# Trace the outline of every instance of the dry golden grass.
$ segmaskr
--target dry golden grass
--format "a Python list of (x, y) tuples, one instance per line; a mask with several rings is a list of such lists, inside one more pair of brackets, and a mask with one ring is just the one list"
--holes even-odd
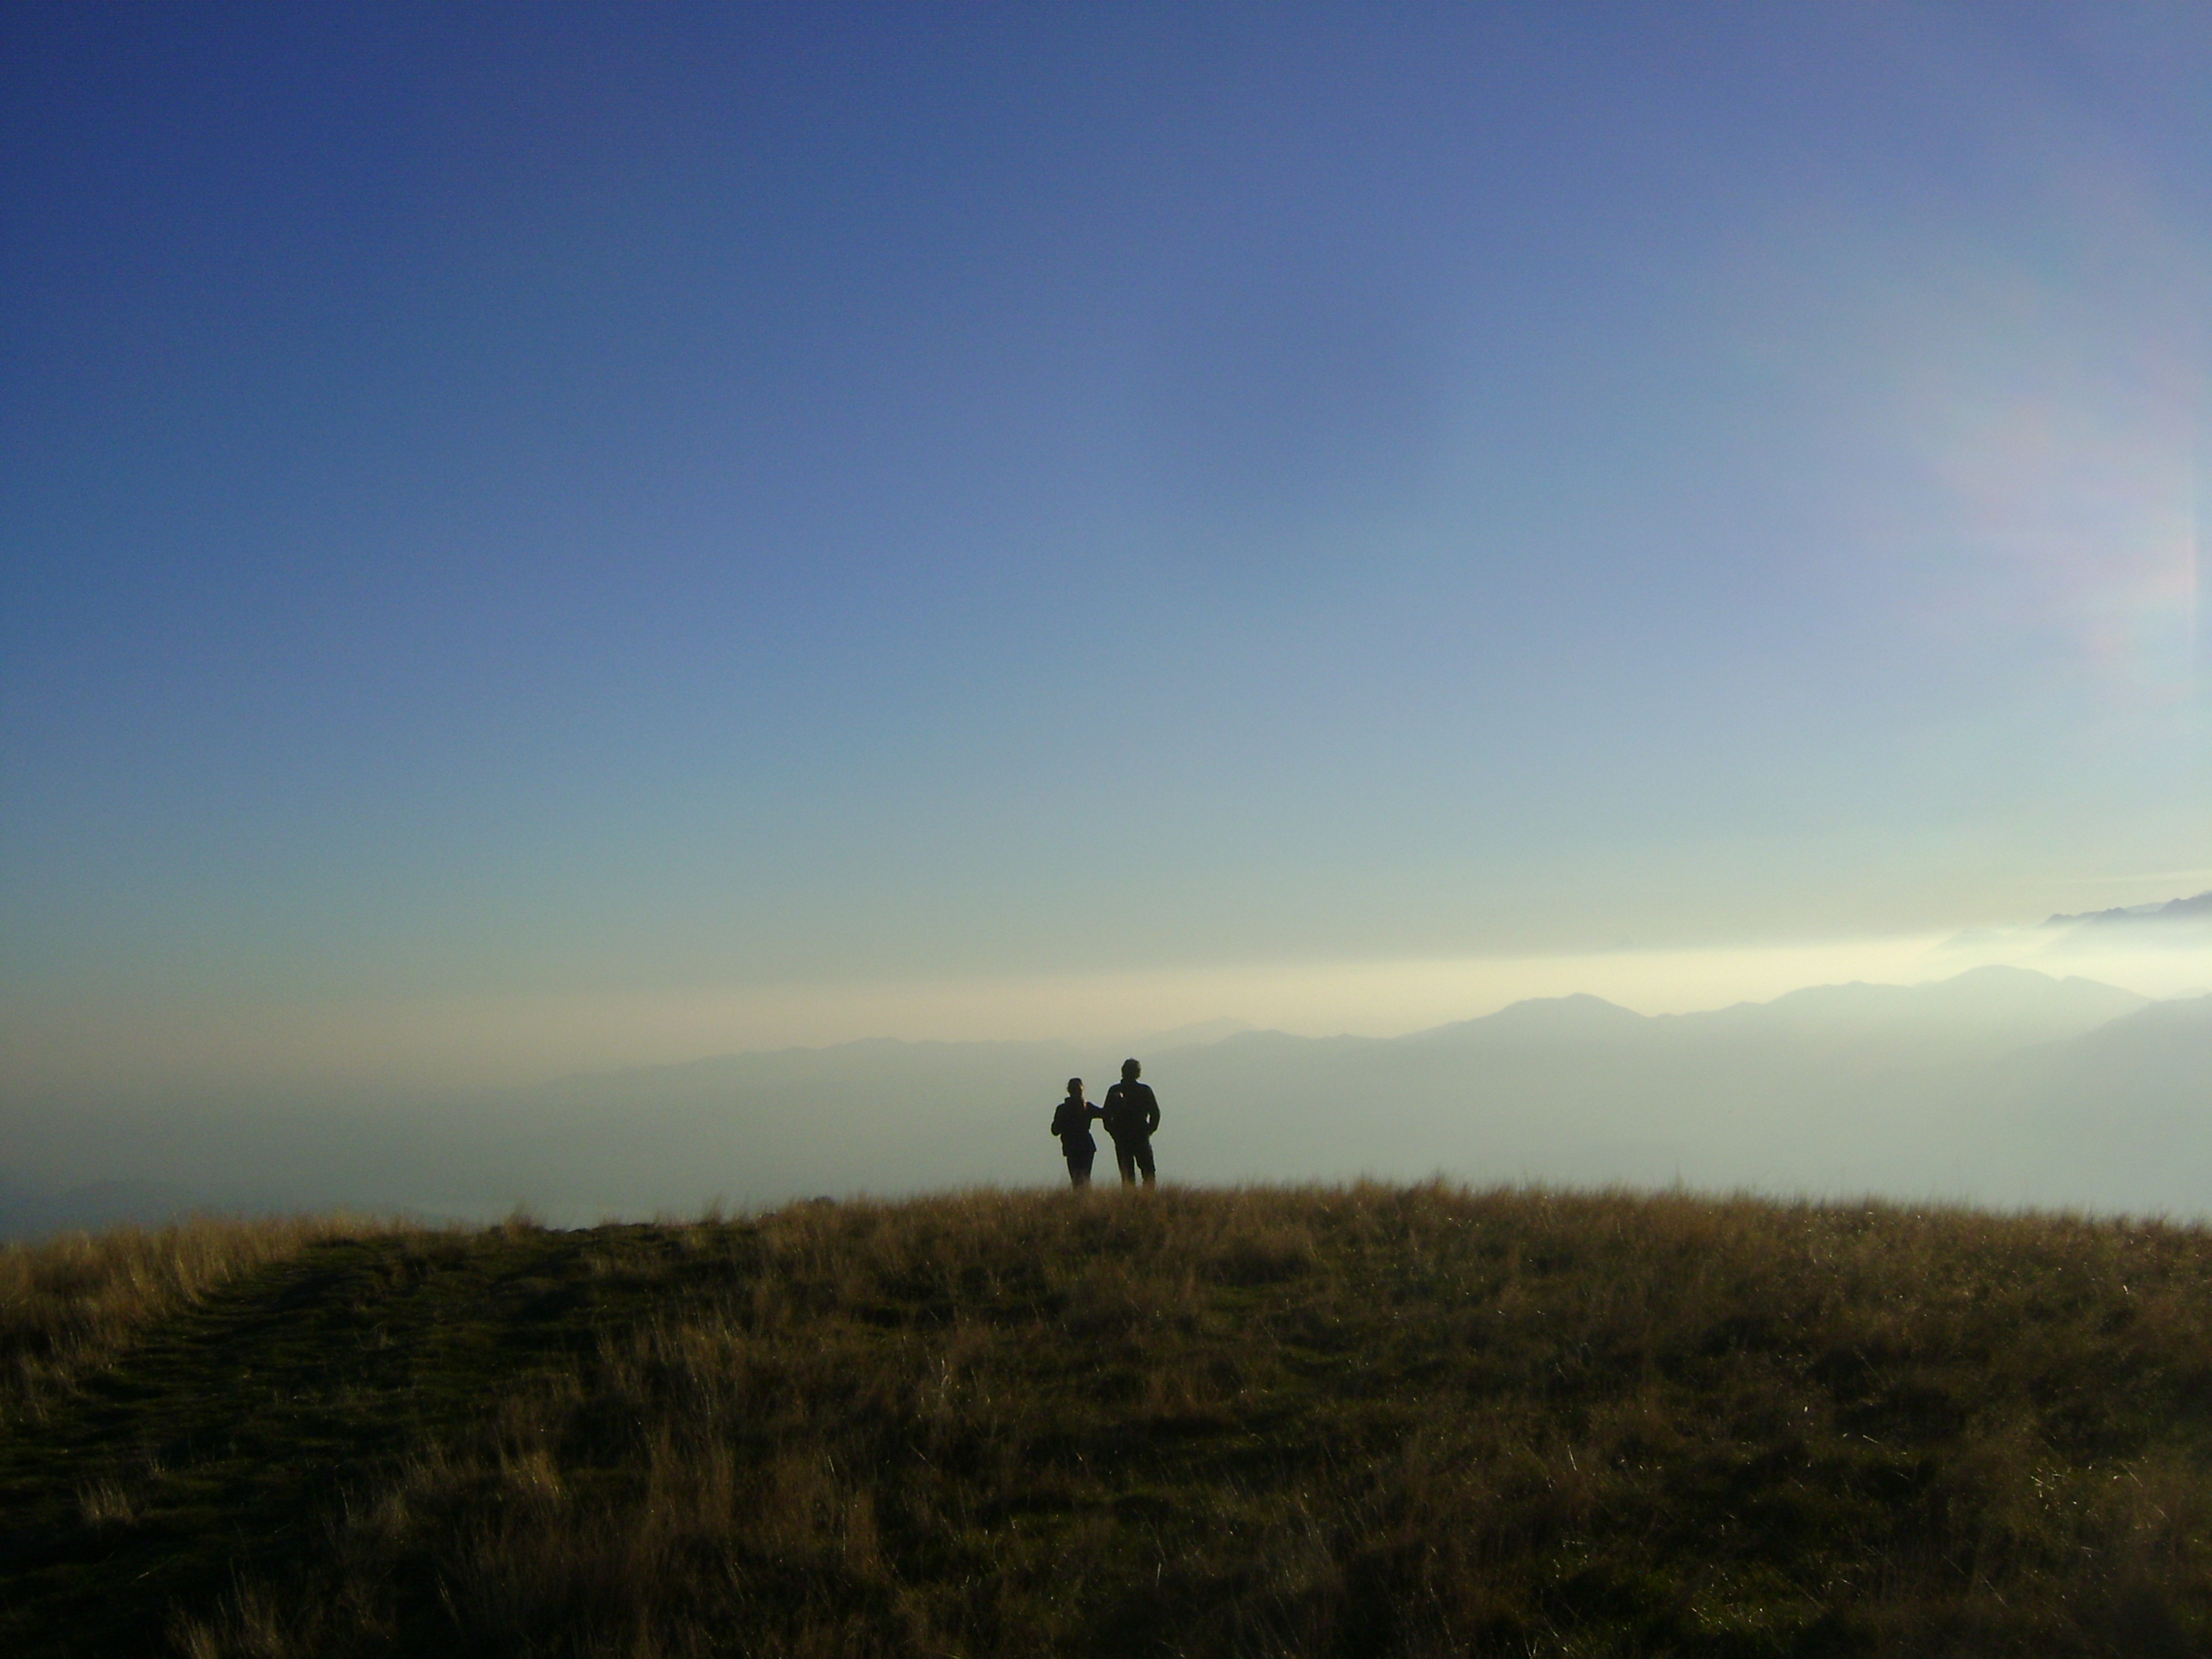
[(314, 1244), (337, 1237), (392, 1232), (395, 1225), (341, 1216), (240, 1219), (203, 1216), (159, 1228), (120, 1227), (94, 1234), (71, 1231), (40, 1243), (0, 1245), (0, 1424), (36, 1412), (44, 1398), (88, 1367), (111, 1358), (137, 1334), (244, 1274), (297, 1256)]
[[(979, 1194), (896, 1205), (817, 1205), (680, 1229), (654, 1316), (607, 1331), (595, 1352), (488, 1401), (473, 1431), (425, 1447), (348, 1498), (312, 1574), (240, 1588), (222, 1612), (180, 1615), (173, 1629), (191, 1659), (440, 1653), (692, 1659), (696, 1656), (1158, 1654), (2178, 1655), (2212, 1651), (2212, 1242), (2201, 1229), (1979, 1213), (1425, 1188), (1040, 1196)], [(612, 1230), (588, 1271), (615, 1278), (641, 1271)]]

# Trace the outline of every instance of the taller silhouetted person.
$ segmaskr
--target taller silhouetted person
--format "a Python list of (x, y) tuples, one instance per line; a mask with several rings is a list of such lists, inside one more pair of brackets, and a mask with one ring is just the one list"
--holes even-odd
[(1101, 1112), (1101, 1121), (1114, 1142), (1118, 1164), (1124, 1185), (1134, 1185), (1139, 1170), (1146, 1186), (1153, 1185), (1157, 1177), (1150, 1139), (1160, 1122), (1160, 1111), (1152, 1089), (1139, 1080), (1141, 1067), (1133, 1057), (1123, 1062), (1121, 1080), (1109, 1089)]

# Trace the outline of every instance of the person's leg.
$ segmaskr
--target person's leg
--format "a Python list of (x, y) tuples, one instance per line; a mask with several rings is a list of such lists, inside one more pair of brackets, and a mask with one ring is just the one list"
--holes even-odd
[(1136, 1181), (1134, 1154), (1129, 1142), (1116, 1139), (1115, 1144), (1115, 1155), (1122, 1182), (1126, 1186), (1134, 1185)]
[(1148, 1135), (1136, 1139), (1133, 1147), (1134, 1160), (1142, 1175), (1144, 1184), (1150, 1186), (1155, 1184), (1156, 1177), (1154, 1159)]
[(1091, 1182), (1095, 1152), (1079, 1152), (1068, 1154), (1066, 1160), (1072, 1187), (1079, 1189), (1087, 1187)]

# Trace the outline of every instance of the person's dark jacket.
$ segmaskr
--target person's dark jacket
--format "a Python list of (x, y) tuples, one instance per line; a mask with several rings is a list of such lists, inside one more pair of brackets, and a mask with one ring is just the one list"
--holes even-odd
[(1064, 1155), (1096, 1152), (1096, 1143), (1089, 1130), (1089, 1121), (1103, 1116), (1103, 1109), (1070, 1095), (1059, 1103), (1052, 1121), (1050, 1133), (1060, 1139)]
[(1126, 1080), (1114, 1084), (1109, 1090), (1100, 1114), (1106, 1131), (1117, 1141), (1135, 1138), (1147, 1138), (1158, 1129), (1161, 1114), (1152, 1088), (1141, 1081)]

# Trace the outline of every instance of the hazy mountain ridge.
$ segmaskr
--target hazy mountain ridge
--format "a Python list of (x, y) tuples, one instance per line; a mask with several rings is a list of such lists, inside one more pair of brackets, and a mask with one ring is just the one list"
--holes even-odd
[[(1169, 1178), (1225, 1181), (1423, 1176), (1858, 1193), (2197, 1213), (2212, 1207), (2199, 1174), (2212, 1160), (2212, 997), (2162, 1005), (2090, 980), (1987, 967), (1926, 986), (1838, 985), (1699, 1013), (1646, 1017), (1592, 996), (1541, 999), (1397, 1039), (1312, 1038), (1252, 1030), (1145, 1055), (1165, 1114), (1158, 1150)], [(1061, 1172), (1046, 1125), (1065, 1078), (1081, 1074), (1101, 1096), (1123, 1051), (1066, 1042), (917, 1042), (872, 1040), (588, 1073), (458, 1103), (418, 1102), (376, 1110), (208, 1111), (187, 1127), (149, 1118), (104, 1141), (132, 1147), (102, 1170), (106, 1197), (129, 1194), (125, 1212), (62, 1197), (69, 1179), (0, 1188), (0, 1226), (18, 1236), (70, 1222), (140, 1218), (197, 1203), (263, 1208), (339, 1203), (477, 1216), (525, 1202), (557, 1220), (692, 1210), (717, 1197), (743, 1206), (812, 1194), (1054, 1182)], [(99, 1136), (94, 1122), (44, 1131)]]
[(2158, 902), (2068, 915), (2053, 915), (2042, 925), (2047, 928), (2092, 926), (2105, 927), (2212, 921), (2212, 889), (2195, 896)]

